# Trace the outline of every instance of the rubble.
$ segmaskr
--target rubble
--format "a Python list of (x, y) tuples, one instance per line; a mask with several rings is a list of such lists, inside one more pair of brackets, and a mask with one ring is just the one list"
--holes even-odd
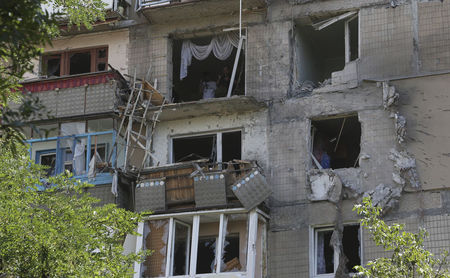
[(397, 139), (400, 144), (404, 142), (405, 141), (406, 131), (406, 118), (398, 113), (395, 113), (394, 115), (395, 123), (395, 127)]
[(394, 161), (394, 167), (393, 180), (398, 184), (404, 186), (409, 185), (415, 188), (420, 188), (420, 182), (416, 168), (416, 162), (414, 157), (406, 151), (398, 151), (394, 149), (391, 149), (389, 157), (390, 160)]
[(383, 103), (384, 109), (387, 109), (393, 105), (396, 105), (398, 102), (399, 98), (399, 94), (396, 90), (394, 86), (389, 86), (388, 82), (384, 82), (382, 83), (383, 89)]
[(309, 182), (311, 189), (311, 194), (308, 198), (312, 201), (322, 201), (326, 200), (336, 204), (341, 198), (342, 186), (342, 182), (338, 175), (331, 170), (327, 169), (322, 169), (320, 170), (316, 169), (309, 172)]
[(382, 208), (384, 213), (385, 213), (395, 206), (398, 202), (401, 195), (402, 189), (401, 187), (392, 187), (388, 185), (383, 184), (379, 184), (374, 190), (369, 191), (364, 194), (364, 197), (371, 197), (374, 206), (378, 206)]

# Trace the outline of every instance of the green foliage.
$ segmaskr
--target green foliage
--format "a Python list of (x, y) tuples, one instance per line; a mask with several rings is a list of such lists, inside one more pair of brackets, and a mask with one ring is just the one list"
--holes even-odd
[(132, 264), (136, 261), (141, 261), (146, 253), (124, 255), (122, 244), (127, 234), (133, 234), (138, 222), (142, 220), (139, 214), (116, 208), (115, 205), (93, 206), (97, 200), (82, 193), (82, 187), (87, 185), (71, 179), (69, 173), (49, 178), (47, 182), (43, 182), (40, 178), (42, 174), (42, 166), (36, 165), (31, 162), (23, 146), (19, 145), (16, 155), (6, 149), (0, 149), (0, 276), (13, 277), (126, 277), (132, 273)]
[[(5, 118), (5, 110), (8, 106), (8, 102), (14, 94), (20, 93), (20, 86), (19, 82), (23, 77), (26, 72), (30, 72), (33, 68), (32, 60), (38, 57), (42, 52), (42, 46), (47, 45), (51, 45), (51, 40), (59, 34), (60, 21), (66, 22), (69, 27), (73, 25), (80, 27), (84, 26), (89, 29), (96, 20), (105, 20), (104, 6), (106, 5), (100, 0), (5, 0), (0, 2), (0, 134), (9, 139), (17, 141), (21, 127), (16, 121), (11, 121)], [(41, 8), (43, 3), (59, 11), (59, 13), (51, 14)], [(26, 117), (23, 117), (21, 122), (25, 121)]]
[(373, 206), (371, 199), (368, 197), (363, 199), (363, 203), (354, 207), (358, 214), (363, 217), (360, 224), (369, 231), (377, 246), (381, 246), (387, 251), (393, 254), (389, 257), (381, 258), (368, 262), (367, 267), (359, 266), (354, 267), (363, 277), (375, 277), (379, 278), (388, 277), (402, 277), (409, 278), (413, 277), (434, 278), (446, 278), (450, 277), (447, 259), (448, 251), (443, 251), (442, 258), (438, 258), (429, 251), (425, 249), (423, 243), (428, 233), (424, 229), (420, 229), (417, 234), (404, 231), (404, 225), (399, 224), (387, 225), (380, 217), (381, 208)]

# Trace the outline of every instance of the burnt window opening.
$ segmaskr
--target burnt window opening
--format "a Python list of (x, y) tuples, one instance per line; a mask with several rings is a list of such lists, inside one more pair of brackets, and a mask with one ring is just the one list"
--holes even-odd
[[(339, 253), (334, 248), (331, 241), (332, 235), (334, 230), (329, 228), (315, 230), (315, 237), (314, 241), (315, 247), (314, 251), (315, 263), (315, 275), (330, 274), (335, 273), (339, 262)], [(346, 265), (347, 271), (350, 273), (355, 273), (354, 266), (361, 264), (361, 248), (360, 241), (361, 243), (359, 225), (345, 225), (343, 231), (343, 235), (342, 242), (344, 254), (348, 261)]]
[(91, 57), (90, 52), (85, 52), (83, 53), (75, 53), (71, 55), (70, 60), (70, 74), (79, 74), (86, 73), (90, 72), (91, 68)]
[[(219, 98), (226, 97), (232, 73), (237, 51), (237, 47), (233, 47), (231, 54), (227, 59), (223, 60), (216, 58), (212, 51), (205, 60), (201, 61), (192, 56), (192, 64), (188, 67), (187, 76), (181, 80), (180, 75), (181, 56), (183, 40), (173, 40), (172, 43), (173, 56), (172, 54), (173, 74), (173, 80), (172, 95), (173, 101), (177, 103), (181, 102), (196, 101), (207, 98)], [(233, 86), (232, 95), (245, 95), (245, 52), (242, 48), (240, 55)], [(197, 45), (209, 45), (213, 36), (199, 38), (191, 39), (191, 42)]]
[(359, 57), (359, 40), (358, 17), (357, 12), (349, 12), (344, 14), (329, 18), (313, 18), (312, 21), (317, 22), (310, 25), (297, 25), (295, 36), (295, 46), (297, 70), (297, 77), (300, 82), (311, 81), (318, 86), (320, 83), (329, 84), (332, 73), (343, 70), (347, 63), (356, 59)]
[(108, 66), (108, 48), (105, 47), (83, 50), (68, 51), (55, 54), (47, 54), (43, 55), (41, 67), (41, 72), (48, 77), (62, 76), (87, 73), (107, 70)]
[[(203, 159), (207, 159), (212, 162), (227, 162), (236, 159), (241, 159), (241, 131), (236, 131), (234, 132), (225, 132), (220, 134), (223, 140), (217, 140), (218, 134), (213, 134), (198, 136), (179, 138), (173, 138), (173, 163)], [(221, 147), (222, 153), (222, 159), (218, 159), (217, 149)], [(217, 145), (219, 141), (219, 147)]]
[(344, 168), (359, 167), (360, 142), (361, 138), (361, 125), (356, 114), (351, 116), (331, 118), (330, 119), (312, 120), (311, 123), (311, 133), (313, 145), (312, 151), (313, 159), (312, 163), (316, 166), (320, 164), (322, 168), (330, 168), (335, 169)]

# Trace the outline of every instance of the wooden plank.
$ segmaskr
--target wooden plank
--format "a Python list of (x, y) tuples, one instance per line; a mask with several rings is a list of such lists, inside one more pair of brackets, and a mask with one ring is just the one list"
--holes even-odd
[(152, 105), (159, 106), (165, 103), (164, 96), (159, 93), (151, 84), (146, 81), (143, 81), (144, 97), (146, 99), (150, 99)]

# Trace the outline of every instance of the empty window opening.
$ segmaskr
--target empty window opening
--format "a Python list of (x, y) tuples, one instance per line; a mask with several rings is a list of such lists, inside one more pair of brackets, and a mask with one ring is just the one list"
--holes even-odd
[[(234, 159), (241, 159), (241, 134), (240, 130), (235, 132), (226, 132), (218, 134), (212, 134), (200, 136), (177, 138), (173, 138), (173, 163), (203, 159), (207, 159), (212, 162), (228, 162)], [(221, 154), (217, 152), (218, 148), (221, 149)], [(218, 140), (218, 136), (221, 136), (221, 140)]]
[[(172, 97), (175, 102), (184, 102), (201, 100), (201, 99), (226, 97), (232, 73), (237, 50), (233, 45), (231, 54), (224, 60), (218, 59), (212, 51), (207, 58), (203, 60), (199, 60), (192, 56), (191, 64), (187, 69), (187, 76), (180, 80), (180, 69), (182, 58), (182, 50), (183, 40), (173, 40), (173, 80)], [(245, 52), (241, 50), (232, 91), (232, 95), (244, 95), (245, 73)], [(211, 36), (192, 39), (189, 41), (198, 46), (204, 46), (209, 45), (214, 37)]]
[(359, 46), (358, 36), (359, 36), (357, 12), (350, 12), (348, 13), (331, 18), (323, 19), (325, 18), (314, 19), (315, 23), (311, 25), (299, 25), (296, 32), (295, 47), (296, 54), (297, 74), (298, 80), (302, 82), (307, 81), (311, 81), (316, 84), (320, 82), (329, 83), (328, 79), (330, 79), (333, 72), (344, 70), (345, 64), (358, 58)]
[(357, 272), (352, 268), (357, 265), (361, 265), (360, 242), (359, 229), (359, 225), (353, 225), (349, 226), (344, 226), (343, 241), (343, 250), (345, 255), (348, 260), (347, 265), (347, 270), (350, 272)]
[(359, 23), (358, 17), (356, 16), (347, 22), (348, 26), (347, 29), (349, 33), (349, 51), (350, 61), (356, 60), (359, 56), (359, 33), (358, 29)]
[[(314, 235), (315, 237), (314, 242), (315, 246), (314, 250), (315, 264), (315, 275), (332, 274), (336, 271), (339, 261), (339, 252), (333, 248), (331, 240), (334, 230), (331, 228), (322, 228), (320, 229), (316, 229)], [(343, 237), (342, 241), (344, 254), (348, 261), (346, 265), (347, 271), (351, 274), (356, 272), (353, 267), (361, 264), (361, 259), (360, 232), (359, 225), (345, 225), (343, 231)]]
[(360, 143), (361, 137), (361, 125), (356, 114), (351, 116), (330, 118), (331, 119), (315, 120), (311, 120), (311, 133), (313, 145), (313, 159), (312, 163), (317, 167), (319, 163), (321, 167), (326, 169), (329, 168), (335, 169), (357, 167), (359, 166)]
[(74, 53), (70, 55), (70, 74), (79, 74), (86, 73), (90, 72), (91, 68), (91, 57), (90, 52), (86, 52), (82, 53)]

